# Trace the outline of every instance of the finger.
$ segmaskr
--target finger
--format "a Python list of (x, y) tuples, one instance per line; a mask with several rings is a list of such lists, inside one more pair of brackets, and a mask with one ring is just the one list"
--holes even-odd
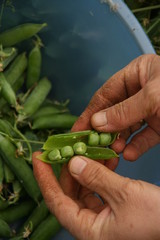
[(64, 164), (61, 171), (61, 175), (59, 181), (62, 189), (64, 193), (73, 199), (76, 199), (78, 195), (79, 187), (79, 183), (76, 181), (75, 180), (71, 175), (68, 170), (68, 165), (66, 164)]
[[(78, 238), (83, 239), (87, 232), (92, 226), (94, 222), (97, 215), (93, 212), (93, 211), (85, 209), (80, 209), (78, 205), (70, 198), (64, 194), (56, 178), (53, 173), (52, 168), (51, 166), (43, 162), (39, 161), (36, 157), (40, 153), (34, 153), (33, 156), (33, 165), (34, 173), (39, 185), (41, 191), (45, 201), (48, 207), (52, 213), (54, 213), (57, 218), (62, 225), (69, 230), (72, 234)], [(79, 231), (79, 226), (81, 226), (81, 231)]]
[(122, 200), (121, 197), (121, 190), (123, 189), (124, 179), (124, 178), (115, 173), (104, 166), (95, 161), (92, 160), (81, 156), (82, 157), (76, 157), (72, 158), (69, 164), (69, 168), (72, 175), (81, 185), (86, 187), (92, 191), (94, 191), (107, 201), (109, 205), (110, 205), (112, 209), (118, 202)]
[(160, 138), (159, 134), (152, 129), (152, 128), (148, 126), (149, 127), (144, 128), (141, 132), (137, 133), (131, 140), (124, 150), (123, 155), (126, 160), (134, 161), (137, 159), (144, 153), (155, 145), (160, 143)]
[[(85, 129), (89, 129), (92, 127), (91, 124), (90, 119), (94, 113), (98, 112), (101, 110), (105, 109), (125, 100), (127, 98), (136, 94), (145, 84), (148, 80), (151, 75), (149, 72), (150, 68), (150, 64), (154, 58), (158, 59), (155, 55), (151, 54), (153, 55), (144, 55), (137, 58), (131, 62), (124, 68), (119, 71), (106, 81), (102, 87), (95, 93), (84, 112), (83, 112), (78, 120), (77, 120), (72, 129), (75, 131), (83, 130)], [(156, 73), (154, 69), (153, 74)]]

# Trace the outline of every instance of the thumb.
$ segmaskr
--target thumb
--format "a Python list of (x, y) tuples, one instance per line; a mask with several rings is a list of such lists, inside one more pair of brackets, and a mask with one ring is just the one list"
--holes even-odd
[(127, 180), (123, 177), (108, 169), (108, 168), (101, 164), (95, 161), (82, 156), (76, 156), (71, 159), (69, 163), (69, 170), (71, 174), (81, 185), (98, 194), (105, 200), (108, 202), (112, 209), (120, 200), (120, 197), (125, 186), (123, 185), (125, 184)]
[(141, 90), (136, 94), (129, 98), (113, 106), (98, 112), (93, 115), (91, 121), (93, 128), (99, 131), (109, 132), (120, 131), (132, 126), (143, 119), (147, 117), (146, 110), (146, 102), (143, 95), (143, 91)]

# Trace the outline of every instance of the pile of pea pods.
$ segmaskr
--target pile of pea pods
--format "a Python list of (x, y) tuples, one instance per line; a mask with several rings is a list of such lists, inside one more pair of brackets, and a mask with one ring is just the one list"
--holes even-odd
[[(48, 97), (52, 87), (51, 82), (46, 76), (42, 76), (41, 70), (43, 62), (42, 55), (42, 50), (43, 44), (38, 33), (43, 31), (47, 23), (39, 24), (25, 23), (0, 33), (0, 239), (29, 239), (33, 240), (50, 239), (62, 228), (55, 217), (49, 213), (41, 194), (39, 188), (33, 175), (32, 162), (32, 153), (37, 150), (41, 149), (48, 136), (57, 133), (63, 133), (70, 130), (73, 124), (76, 120), (77, 116), (72, 115), (68, 108), (67, 102), (60, 103)], [(58, 179), (60, 172), (61, 166), (57, 164), (53, 169)], [(22, 50), (19, 46), (24, 43), (29, 46), (26, 51)]]
[[(20, 239), (43, 240), (49, 240), (61, 229), (61, 225), (53, 215), (49, 211), (44, 201), (39, 188), (33, 174), (32, 163), (32, 152), (39, 150), (44, 151), (39, 157), (39, 159), (52, 165), (54, 172), (58, 180), (60, 175), (62, 164), (69, 161), (72, 156), (80, 154), (93, 159), (109, 159), (119, 156), (109, 147), (115, 140), (118, 134), (100, 133), (90, 130), (72, 133), (69, 131), (78, 117), (71, 113), (68, 107), (68, 100), (61, 103), (48, 97), (52, 87), (51, 82), (46, 76), (42, 76), (41, 70), (43, 62), (42, 53), (43, 44), (38, 34), (41, 31), (46, 27), (46, 23), (41, 24), (29, 23), (25, 23), (0, 33), (0, 239), (9, 239), (16, 240)], [(18, 45), (24, 41), (28, 43), (28, 47), (26, 51), (22, 51)]]

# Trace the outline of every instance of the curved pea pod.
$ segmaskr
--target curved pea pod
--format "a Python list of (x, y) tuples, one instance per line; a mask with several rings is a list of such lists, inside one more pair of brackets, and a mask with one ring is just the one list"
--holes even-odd
[(1, 44), (5, 47), (7, 47), (12, 46), (25, 40), (33, 36), (39, 32), (42, 29), (48, 25), (45, 23), (41, 24), (31, 23), (24, 23), (26, 24), (19, 25), (10, 29), (7, 30), (1, 33), (0, 34), (0, 44)]
[(49, 214), (49, 216), (45, 219), (43, 220), (45, 221), (42, 221), (32, 234), (30, 238), (30, 240), (49, 240), (58, 233), (58, 232), (61, 228), (61, 226), (57, 219), (56, 218), (56, 217), (51, 214)]
[(3, 73), (1, 71), (0, 76), (0, 82), (1, 94), (2, 96), (11, 106), (16, 107), (16, 97), (15, 93), (12, 88), (10, 84), (7, 81)]
[(34, 119), (33, 122), (32, 129), (70, 129), (73, 125), (77, 119), (79, 117), (69, 114), (65, 114), (65, 113), (63, 114), (52, 114), (44, 116), (43, 117)]
[(51, 89), (51, 82), (45, 77), (41, 79), (31, 93), (26, 100), (23, 106), (23, 109), (19, 111), (18, 121), (24, 120), (25, 119), (31, 116), (36, 112), (43, 102), (47, 96), (49, 92)]
[(28, 165), (24, 158), (20, 157), (16, 157), (16, 147), (11, 143), (9, 139), (1, 135), (0, 136), (0, 152), (3, 158), (8, 165), (12, 170), (30, 197), (33, 199), (37, 202), (41, 196), (40, 190), (34, 177), (33, 174), (32, 168)]
[(45, 150), (52, 150), (54, 148), (61, 148), (67, 145), (71, 145), (71, 147), (74, 143), (82, 141), (85, 142), (87, 142), (88, 138), (88, 135), (93, 131), (91, 130), (86, 130), (84, 131), (74, 132), (59, 134), (53, 135), (49, 137), (48, 138), (46, 142), (44, 143), (43, 148)]
[(32, 210), (33, 210), (35, 206), (35, 202), (34, 202), (31, 200), (27, 200), (23, 201), (18, 204), (12, 205), (8, 207), (8, 208), (1, 211), (0, 212), (0, 219), (2, 219), (8, 223), (8, 224), (13, 223), (18, 220), (27, 216), (29, 212), (30, 214)]
[(19, 229), (18, 234), (20, 237), (23, 233), (23, 238), (25, 235), (25, 238), (29, 237), (30, 234), (31, 236), (31, 234), (40, 223), (46, 218), (49, 213), (49, 211), (43, 199), (38, 206), (36, 206), (32, 213), (31, 213), (27, 219), (24, 223), (23, 226)]
[(12, 87), (13, 85), (16, 81), (24, 72), (27, 66), (27, 60), (26, 53), (24, 52), (20, 54), (16, 57), (7, 70), (7, 71), (4, 72), (4, 74), (8, 82)]
[(2, 219), (0, 219), (0, 237), (11, 237), (12, 236), (12, 232), (10, 226), (7, 224), (9, 223), (7, 223)]
[(34, 48), (30, 51), (28, 59), (27, 77), (26, 83), (27, 89), (28, 89), (33, 86), (36, 82), (38, 82), (40, 76), (41, 70), (41, 65), (42, 59), (40, 47), (37, 43)]

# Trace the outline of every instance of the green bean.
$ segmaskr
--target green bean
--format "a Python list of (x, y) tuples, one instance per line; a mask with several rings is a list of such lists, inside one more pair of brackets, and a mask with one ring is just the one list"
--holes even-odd
[(35, 206), (35, 203), (33, 201), (29, 200), (24, 200), (26, 201), (21, 202), (18, 204), (10, 206), (8, 208), (1, 211), (0, 212), (0, 219), (2, 219), (8, 223), (8, 224), (13, 223), (18, 220), (25, 217), (30, 213), (31, 213)]
[(12, 87), (13, 85), (16, 81), (24, 72), (27, 66), (27, 60), (26, 53), (24, 52), (20, 54), (14, 59), (14, 60), (9, 67), (7, 71), (4, 72), (6, 78), (8, 82)]
[(23, 108), (18, 117), (18, 121), (20, 121), (28, 117), (29, 117), (35, 113), (41, 105), (48, 94), (51, 88), (51, 84), (49, 80), (46, 78), (44, 78), (40, 80), (37, 85), (33, 90), (29, 96), (26, 100), (23, 106)]
[(73, 148), (70, 146), (65, 146), (61, 148), (61, 156), (64, 158), (69, 158), (67, 157), (71, 158), (74, 154)]
[(16, 96), (11, 86), (7, 81), (3, 73), (1, 71), (0, 76), (0, 80), (1, 94), (2, 96), (11, 106), (16, 107)]
[(12, 171), (4, 161), (3, 170), (4, 168), (4, 178), (6, 183), (12, 183), (14, 181), (15, 177), (14, 173)]
[(0, 148), (0, 152), (4, 159), (8, 165), (12, 170), (19, 180), (20, 182), (23, 186), (28, 194), (30, 195), (37, 203), (40, 196), (40, 191), (36, 181), (33, 175), (33, 172), (31, 168), (27, 163), (24, 158), (20, 157), (16, 157), (16, 150), (15, 146), (11, 143), (9, 139), (0, 135), (0, 143), (1, 141)]
[(11, 237), (12, 236), (12, 232), (10, 226), (2, 219), (0, 219), (0, 237)]
[(18, 236), (21, 236), (23, 233), (23, 237), (29, 237), (29, 236), (34, 230), (47, 216), (49, 212), (49, 211), (44, 201), (45, 200), (42, 200), (39, 205), (35, 208), (31, 214), (24, 223), (22, 227), (18, 230)]
[(61, 160), (62, 157), (60, 152), (59, 149), (55, 148), (53, 150), (49, 152), (48, 157), (51, 161), (56, 160)]
[(65, 113), (70, 111), (66, 108), (59, 108), (55, 106), (42, 106), (32, 117), (32, 119), (36, 119), (47, 115), (51, 115), (61, 113)]
[(46, 23), (40, 24), (30, 23), (26, 23), (21, 25), (20, 25), (7, 30), (1, 33), (0, 34), (0, 44), (1, 44), (5, 47), (12, 46), (31, 37), (38, 33), (41, 29), (47, 26), (47, 24)]
[(102, 146), (108, 146), (111, 142), (111, 134), (109, 133), (100, 133), (99, 138), (99, 144)]
[(37, 42), (34, 48), (30, 51), (28, 59), (27, 77), (26, 85), (28, 90), (32, 86), (39, 81), (39, 79), (41, 71), (41, 65), (42, 59), (40, 47)]
[(94, 133), (90, 133), (88, 137), (88, 145), (92, 146), (96, 146), (99, 145), (99, 134), (96, 132), (92, 132)]
[(35, 230), (32, 234), (30, 238), (30, 240), (49, 240), (58, 233), (61, 228), (61, 226), (59, 222), (57, 221), (56, 217), (51, 214), (45, 219), (45, 220), (41, 222), (41, 223)]
[(84, 155), (86, 153), (87, 149), (87, 145), (83, 142), (78, 142), (74, 144), (73, 147), (74, 153), (78, 155)]
[(33, 120), (33, 124), (32, 129), (70, 129), (73, 125), (76, 120), (77, 120), (77, 116), (76, 116), (69, 114), (49, 114), (51, 115), (47, 115), (40, 118), (37, 118)]

